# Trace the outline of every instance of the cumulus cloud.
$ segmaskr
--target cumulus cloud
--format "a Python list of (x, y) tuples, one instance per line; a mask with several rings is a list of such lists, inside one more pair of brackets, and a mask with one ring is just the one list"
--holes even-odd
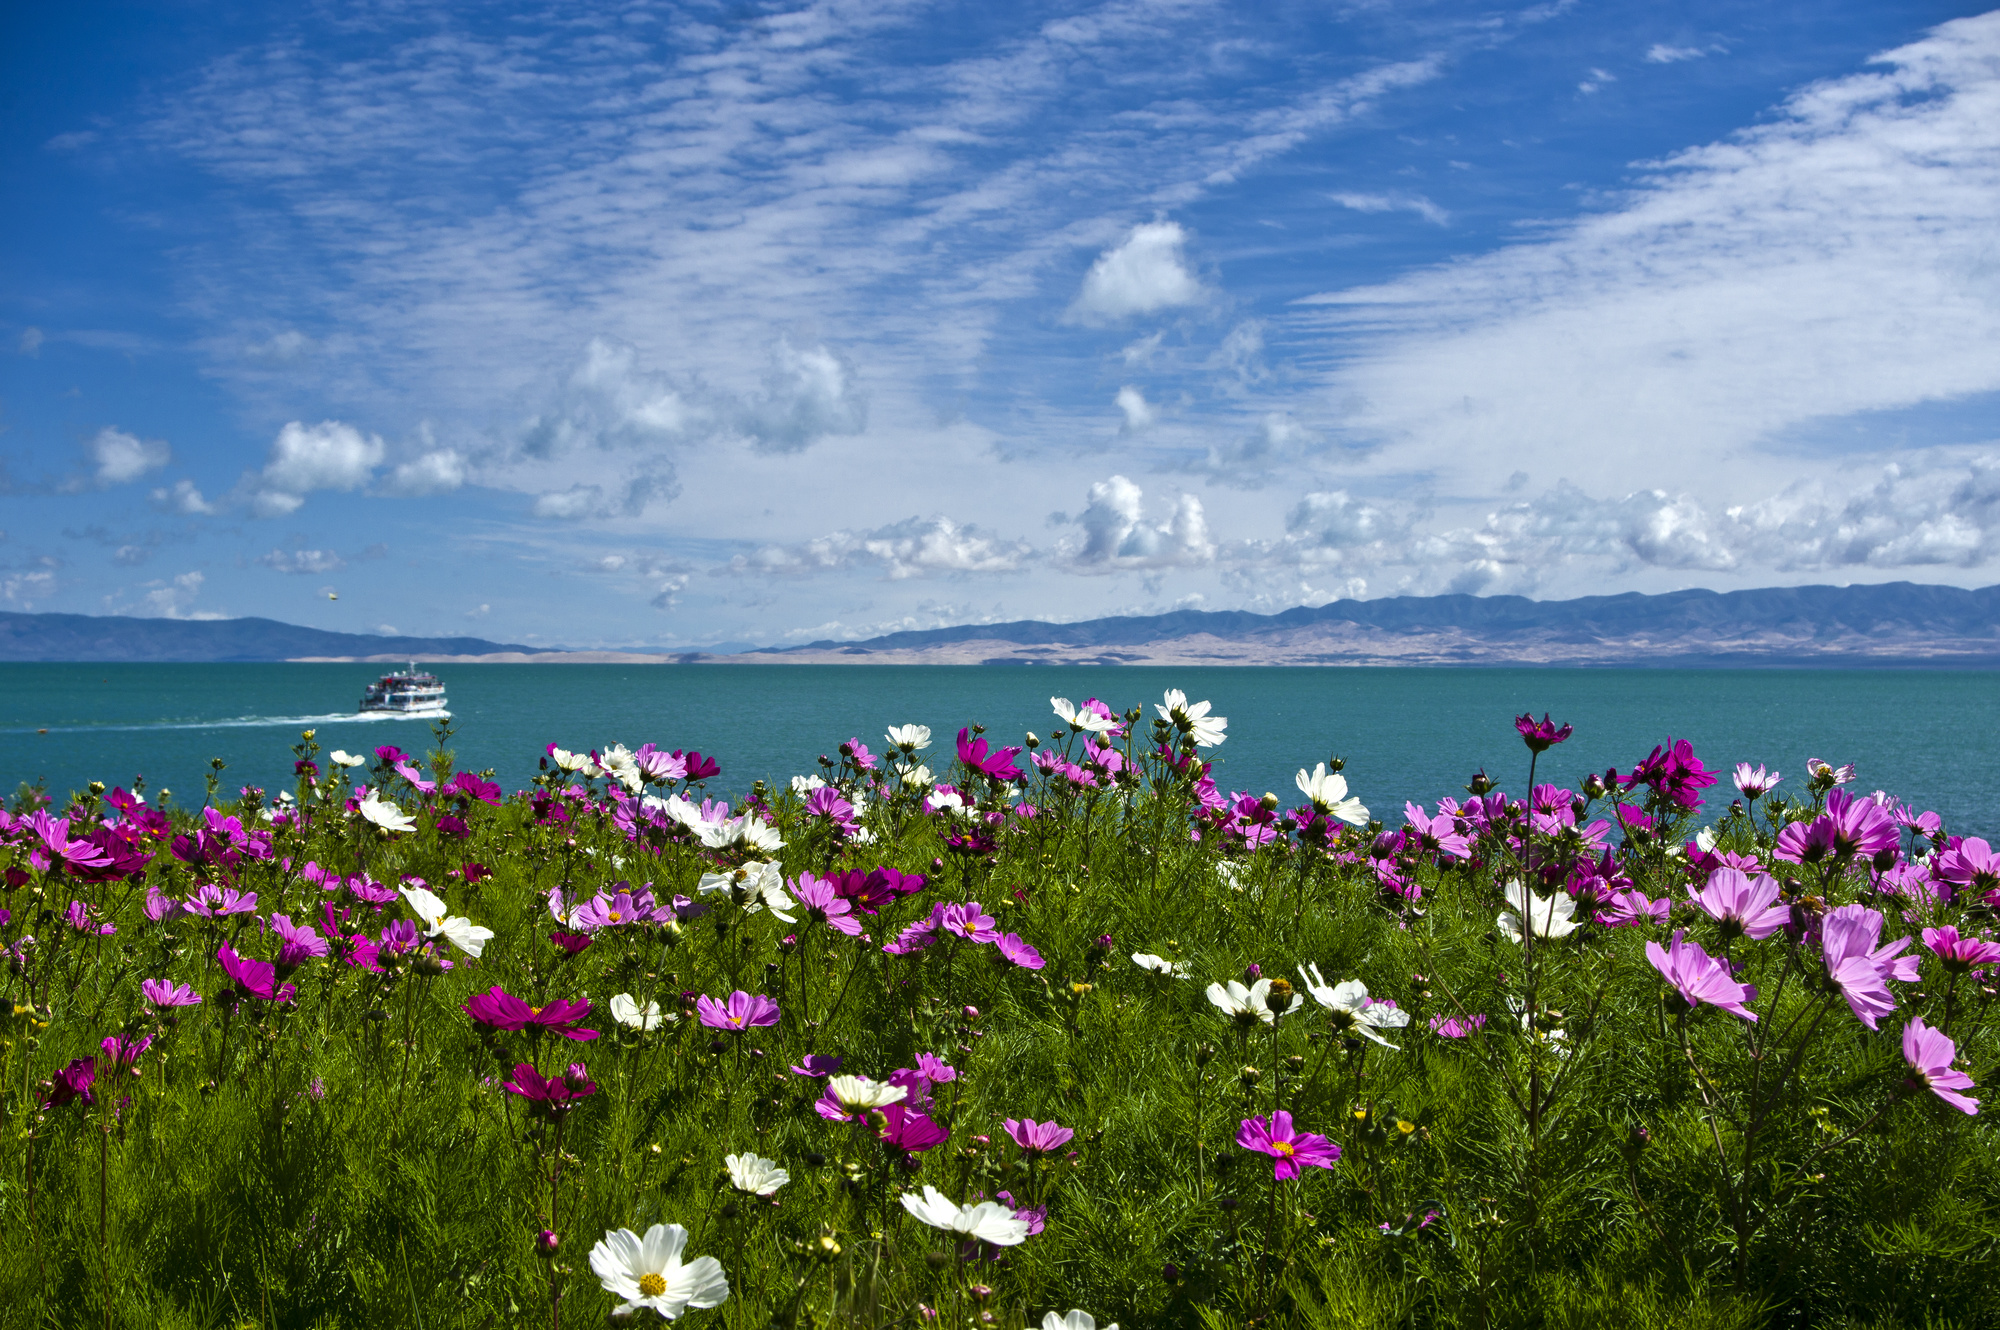
[(909, 519), (869, 531), (839, 531), (808, 541), (787, 545), (766, 545), (716, 570), (733, 574), (802, 575), (854, 568), (880, 568), (887, 579), (895, 581), (927, 576), (1015, 572), (1037, 556), (1032, 546), (1023, 541), (1006, 539), (944, 516)]
[(579, 484), (562, 491), (547, 492), (536, 497), (532, 509), (534, 516), (559, 520), (574, 521), (615, 515), (618, 506), (608, 501), (601, 486)]
[(165, 511), (188, 516), (210, 515), (216, 510), (203, 496), (193, 481), (184, 478), (177, 481), (170, 487), (156, 488), (151, 493), (151, 501), (157, 507)]
[(85, 451), (95, 469), (93, 481), (99, 488), (136, 481), (148, 472), (166, 465), (171, 459), (171, 449), (164, 441), (143, 439), (109, 426), (103, 428), (85, 444)]
[(1335, 203), (1346, 209), (1366, 213), (1385, 213), (1395, 211), (1409, 211), (1438, 226), (1449, 225), (1449, 213), (1422, 195), (1343, 192), (1327, 196)]
[(310, 428), (295, 420), (284, 425), (272, 445), (267, 463), (248, 488), (252, 511), (259, 517), (283, 516), (299, 509), (307, 493), (320, 490), (351, 491), (366, 485), (385, 455), (383, 440), (342, 422), (328, 420)]
[(278, 572), (295, 575), (324, 574), (346, 568), (346, 561), (333, 551), (314, 549), (301, 549), (288, 552), (278, 549), (256, 558), (257, 563)]
[(152, 616), (173, 619), (206, 620), (220, 619), (227, 616), (215, 611), (197, 611), (192, 608), (205, 580), (204, 574), (199, 571), (190, 571), (179, 575), (168, 581), (154, 581), (143, 584), (149, 589), (144, 598), (147, 610)]
[(1148, 521), (1144, 515), (1144, 496), (1141, 488), (1120, 474), (1091, 486), (1084, 512), (1074, 520), (1082, 527), (1082, 543), (1070, 543), (1064, 547), (1062, 565), (1072, 571), (1088, 573), (1199, 567), (1214, 563), (1217, 550), (1208, 533), (1202, 502), (1193, 495), (1181, 495), (1164, 521)]
[(1111, 324), (1132, 316), (1201, 303), (1207, 295), (1197, 277), (1186, 266), (1183, 251), (1188, 235), (1177, 222), (1159, 221), (1136, 226), (1121, 243), (1103, 252), (1085, 276), (1080, 293), (1067, 311), (1069, 320), (1087, 324)]
[(419, 497), (452, 491), (466, 484), (468, 467), (467, 458), (455, 449), (444, 448), (427, 452), (394, 467), (378, 488), (381, 493), (398, 497)]
[(825, 345), (800, 350), (782, 340), (774, 352), (774, 362), (760, 397), (743, 405), (738, 413), (738, 428), (759, 447), (774, 452), (794, 452), (827, 435), (856, 435), (866, 427), (866, 398), (857, 390), (853, 368)]
[(1114, 400), (1124, 416), (1123, 432), (1136, 433), (1155, 422), (1155, 412), (1140, 390), (1128, 385), (1120, 388)]
[(32, 611), (36, 603), (45, 600), (56, 588), (57, 577), (54, 571), (44, 568), (27, 571), (12, 572), (0, 577), (0, 598), (24, 611)]
[(1767, 123), (1655, 164), (1631, 195), (1545, 239), (1379, 284), (1307, 299), (1339, 346), (1367, 339), (1322, 385), (1335, 400), (1353, 404), (1342, 422), (1347, 439), (1386, 446), (1398, 468), (1451, 474), (1461, 492), (1495, 492), (1514, 468), (1569, 475), (1592, 489), (1678, 486), (1691, 471), (1748, 467), (1758, 444), (1813, 421), (2000, 390), (2000, 279), (1992, 262), (1992, 219), (2000, 205), (2000, 13), (1944, 24), (1923, 40), (1884, 55), (1870, 72), (1816, 83), (1795, 95)]

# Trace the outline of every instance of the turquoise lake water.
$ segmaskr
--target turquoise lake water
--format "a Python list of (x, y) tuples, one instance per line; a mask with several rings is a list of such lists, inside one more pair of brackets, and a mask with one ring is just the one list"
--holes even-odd
[[(1750, 760), (1802, 777), (1807, 757), (1857, 764), (1860, 789), (1884, 788), (1945, 817), (1948, 827), (1970, 834), (2000, 833), (2000, 671), (1930, 671), (1019, 667), (463, 665), (444, 668), (460, 767), (495, 769), (509, 789), (526, 783), (547, 741), (582, 750), (617, 742), (699, 749), (721, 761), (720, 792), (815, 769), (814, 758), (855, 735), (879, 753), (885, 726), (916, 721), (935, 731), (932, 768), (942, 774), (958, 727), (980, 721), (1003, 744), (1055, 728), (1047, 698), (1099, 696), (1120, 710), (1177, 686), (1229, 718), (1228, 740), (1214, 752), (1221, 786), (1293, 795), (1293, 773), (1336, 753), (1346, 758), (1350, 786), (1378, 815), (1395, 821), (1404, 802), (1455, 794), (1481, 765), (1511, 792), (1523, 791), (1527, 759), (1510, 719), (1524, 709), (1575, 725), (1575, 738), (1544, 756), (1538, 777), (1572, 784), (1593, 768), (1628, 767), (1669, 736), (1689, 739), (1711, 770)], [(311, 724), (326, 748), (427, 747), (427, 723), (354, 714), (363, 687), (382, 671), (376, 665), (182, 665), (2, 664), (0, 680), (0, 783), (42, 779), (57, 792), (145, 775), (151, 787), (171, 786), (178, 802), (200, 803), (210, 757), (224, 758), (226, 788), (289, 782), (289, 745)], [(1717, 813), (1734, 794), (1726, 780), (1712, 792)]]

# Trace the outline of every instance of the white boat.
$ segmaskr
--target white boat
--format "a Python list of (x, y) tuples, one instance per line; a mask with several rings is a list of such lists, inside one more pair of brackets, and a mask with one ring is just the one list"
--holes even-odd
[(392, 671), (368, 686), (360, 703), (360, 711), (433, 716), (446, 716), (447, 701), (442, 682), (429, 672), (420, 672), (413, 661), (405, 671)]

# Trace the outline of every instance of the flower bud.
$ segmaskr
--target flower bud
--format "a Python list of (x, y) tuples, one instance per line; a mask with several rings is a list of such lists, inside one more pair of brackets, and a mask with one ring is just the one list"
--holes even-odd
[(1238, 1207), (1238, 1199), (1233, 1196), (1223, 1196), (1217, 1200), (1218, 1208), (1226, 1212), (1234, 1212)]
[(1256, 963), (1251, 963), (1245, 969), (1243, 982), (1247, 985), (1255, 983), (1261, 977), (1261, 966)]
[(560, 1240), (558, 1234), (550, 1230), (541, 1230), (538, 1235), (536, 1241), (537, 1254), (544, 1259), (553, 1259), (559, 1250)]
[(1195, 1063), (1198, 1068), (1206, 1066), (1214, 1058), (1217, 1050), (1213, 1044), (1205, 1042), (1196, 1047), (1194, 1057)]
[(989, 1286), (981, 1284), (971, 1284), (968, 1289), (970, 1296), (977, 1302), (983, 1303), (993, 1296), (994, 1290)]
[(927, 1266), (934, 1270), (941, 1270), (947, 1267), (952, 1261), (952, 1255), (947, 1252), (933, 1251), (926, 1254), (924, 1259)]
[(1280, 798), (1273, 792), (1267, 791), (1261, 796), (1260, 805), (1266, 812), (1274, 811), (1280, 806)]
[(1267, 1006), (1275, 1016), (1281, 1015), (1290, 1008), (1296, 997), (1295, 990), (1288, 980), (1279, 977), (1271, 980), (1265, 999)]
[(1254, 1089), (1260, 1082), (1262, 1075), (1261, 1070), (1254, 1066), (1246, 1065), (1239, 1070), (1239, 1082), (1246, 1091)]
[(1182, 1273), (1178, 1266), (1170, 1262), (1163, 1266), (1161, 1274), (1162, 1280), (1171, 1287), (1176, 1287), (1181, 1283)]

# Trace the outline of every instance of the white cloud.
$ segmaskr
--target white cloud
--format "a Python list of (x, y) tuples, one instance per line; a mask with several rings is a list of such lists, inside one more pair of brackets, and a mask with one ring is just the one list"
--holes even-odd
[(1578, 91), (1586, 95), (1598, 92), (1603, 86), (1617, 81), (1616, 75), (1600, 68), (1592, 68), (1589, 72), (1589, 77), (1578, 84)]
[(483, 603), (464, 612), (464, 617), (470, 620), (483, 619), (491, 615), (491, 606), (487, 603)]
[(419, 497), (452, 491), (465, 484), (467, 477), (467, 458), (461, 453), (449, 447), (424, 453), (412, 460), (396, 466), (380, 486), (381, 493), (399, 497)]
[(167, 511), (189, 516), (210, 515), (216, 510), (203, 496), (192, 480), (183, 478), (175, 482), (173, 486), (154, 489), (151, 493), (151, 500), (155, 506)]
[(224, 614), (213, 611), (196, 611), (191, 608), (205, 580), (205, 575), (198, 571), (190, 571), (174, 577), (171, 581), (154, 581), (143, 584), (150, 589), (144, 599), (151, 616), (172, 619), (211, 620), (225, 618)]
[(1115, 403), (1124, 415), (1123, 433), (1136, 433), (1155, 422), (1155, 412), (1139, 389), (1128, 385), (1120, 388), (1115, 398)]
[(171, 448), (162, 440), (144, 440), (109, 426), (103, 428), (85, 444), (85, 450), (95, 468), (94, 483), (100, 487), (127, 483), (167, 464), (171, 459)]
[(602, 488), (595, 485), (576, 485), (567, 490), (544, 493), (536, 498), (532, 510), (535, 516), (570, 521), (579, 521), (587, 518), (612, 516), (617, 510), (607, 502)]
[(1709, 52), (1703, 48), (1656, 43), (1649, 47), (1644, 56), (1646, 62), (1664, 64), (1704, 58)]
[(259, 517), (283, 516), (299, 509), (306, 494), (318, 490), (352, 491), (366, 485), (383, 459), (385, 448), (381, 439), (338, 421), (328, 420), (310, 428), (295, 420), (285, 424), (272, 444), (268, 462), (249, 487), (252, 512)]
[(346, 567), (346, 561), (333, 551), (314, 549), (302, 549), (289, 552), (275, 549), (257, 558), (256, 562), (275, 571), (296, 575), (322, 574), (337, 571)]
[(1208, 533), (1202, 502), (1193, 495), (1181, 495), (1165, 521), (1149, 522), (1144, 518), (1143, 490), (1120, 474), (1090, 487), (1086, 509), (1075, 521), (1083, 528), (1083, 543), (1065, 546), (1063, 565), (1072, 571), (1090, 573), (1204, 566), (1215, 562), (1216, 548)]
[(0, 577), (0, 598), (10, 604), (17, 605), (24, 611), (32, 611), (35, 603), (46, 599), (56, 588), (56, 574), (48, 569), (10, 574)]
[(1335, 203), (1350, 210), (1366, 213), (1385, 213), (1395, 211), (1409, 211), (1438, 226), (1446, 226), (1449, 222), (1449, 213), (1422, 195), (1373, 193), (1342, 192), (1327, 196)]
[(1037, 555), (1025, 541), (1007, 539), (941, 515), (924, 518), (912, 518), (869, 531), (841, 531), (793, 545), (766, 545), (747, 555), (738, 556), (720, 570), (735, 574), (800, 575), (863, 567), (879, 567), (890, 581), (938, 575), (1003, 573), (1016, 572)]
[(1086, 275), (1079, 294), (1066, 315), (1073, 321), (1089, 324), (1113, 323), (1131, 316), (1202, 303), (1207, 295), (1198, 279), (1185, 265), (1183, 249), (1189, 236), (1178, 223), (1159, 221), (1136, 226), (1120, 244), (1103, 252)]
[(762, 396), (745, 404), (738, 414), (738, 427), (760, 447), (779, 452), (797, 451), (823, 436), (860, 434), (866, 425), (866, 398), (856, 389), (853, 369), (824, 344), (801, 351), (782, 339), (774, 352), (774, 360)]
[(1568, 475), (1594, 491), (1681, 487), (1695, 474), (1711, 487), (1740, 489), (1825, 465), (1757, 448), (1808, 422), (2000, 390), (2000, 271), (1992, 263), (1992, 218), (2000, 213), (2000, 14), (1948, 23), (1924, 40), (1884, 56), (1875, 71), (1815, 84), (1794, 96), (1771, 122), (1654, 165), (1644, 183), (1613, 210), (1582, 219), (1549, 239), (1306, 302), (1346, 357), (1321, 386), (1344, 410), (1343, 441), (1387, 446), (1377, 467), (1448, 477), (1460, 494), (1497, 493), (1512, 470)]
[(33, 358), (39, 356), (40, 349), (46, 340), (43, 331), (38, 327), (30, 326), (21, 332), (17, 344), (19, 353)]

